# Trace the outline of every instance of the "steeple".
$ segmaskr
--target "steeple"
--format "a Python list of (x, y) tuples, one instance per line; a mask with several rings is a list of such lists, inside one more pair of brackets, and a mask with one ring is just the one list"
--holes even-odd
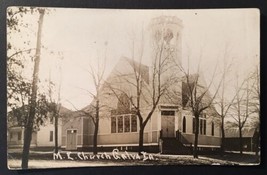
[(162, 16), (154, 18), (153, 18), (150, 24), (151, 38), (151, 42), (153, 49), (153, 51), (152, 55), (153, 55), (152, 61), (156, 59), (157, 55), (156, 55), (162, 48), (163, 50), (162, 54), (168, 57), (170, 63), (174, 61), (180, 65), (181, 65), (182, 55), (182, 39), (181, 35), (183, 26), (182, 25), (182, 21), (178, 18), (174, 16)]

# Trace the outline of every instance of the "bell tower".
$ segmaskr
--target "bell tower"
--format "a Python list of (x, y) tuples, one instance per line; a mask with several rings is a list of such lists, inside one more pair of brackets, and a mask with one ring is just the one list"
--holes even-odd
[(150, 28), (152, 52), (152, 64), (159, 59), (166, 59), (167, 64), (168, 64), (166, 68), (168, 70), (169, 74), (178, 73), (177, 70), (177, 65), (181, 65), (182, 55), (182, 39), (181, 34), (183, 26), (182, 25), (182, 21), (178, 18), (174, 16), (161, 16), (159, 17), (153, 18), (150, 24)]

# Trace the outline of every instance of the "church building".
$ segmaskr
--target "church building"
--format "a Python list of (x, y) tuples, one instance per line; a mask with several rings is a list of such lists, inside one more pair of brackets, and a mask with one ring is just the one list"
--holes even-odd
[[(166, 89), (162, 95), (144, 129), (143, 140), (145, 151), (152, 152), (172, 153), (183, 154), (189, 153), (194, 143), (196, 120), (189, 106), (188, 92), (187, 88), (192, 85), (185, 81), (183, 72), (178, 68), (182, 63), (182, 32), (183, 26), (181, 20), (174, 16), (161, 16), (152, 19), (149, 25), (151, 44), (151, 65), (144, 65), (132, 58), (122, 57), (108, 76), (102, 85), (99, 97), (99, 102), (101, 107), (99, 113), (99, 127), (97, 139), (98, 150), (101, 151), (111, 150), (116, 147), (121, 150), (134, 151), (138, 150), (140, 126), (140, 121), (137, 115), (136, 105), (138, 105), (143, 117), (148, 116), (154, 102), (152, 96), (159, 95), (155, 89), (155, 85)], [(95, 123), (89, 118), (78, 111), (73, 113), (73, 117), (63, 123), (62, 130), (62, 148), (69, 150), (92, 150)], [(218, 114), (213, 106), (203, 111), (199, 121), (199, 138), (198, 147), (201, 149), (216, 149), (220, 147), (221, 141), (221, 136), (219, 124), (215, 122)], [(195, 74), (190, 76), (192, 80), (198, 75), (202, 87), (206, 86), (202, 76)], [(89, 113), (96, 101), (94, 99), (91, 104), (83, 109)], [(159, 76), (154, 74), (153, 69), (157, 69), (163, 72), (159, 81)], [(164, 63), (165, 69), (161, 69), (154, 66), (158, 63)], [(140, 98), (138, 104), (134, 102), (136, 98)], [(138, 92), (137, 85), (143, 86)], [(138, 77), (138, 84), (135, 83)], [(209, 98), (207, 93), (206, 98)]]

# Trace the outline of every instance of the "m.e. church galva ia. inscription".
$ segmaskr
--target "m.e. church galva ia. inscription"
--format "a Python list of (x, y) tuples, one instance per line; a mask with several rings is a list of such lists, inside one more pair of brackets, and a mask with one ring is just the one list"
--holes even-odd
[(144, 161), (149, 160), (156, 160), (156, 158), (154, 158), (152, 154), (149, 154), (145, 152), (141, 152), (141, 156), (137, 153), (128, 153), (127, 151), (121, 152), (120, 153), (118, 149), (113, 149), (113, 150), (110, 155), (105, 152), (97, 154), (96, 155), (82, 152), (67, 152), (61, 153), (63, 152), (53, 153), (53, 159), (56, 160), (106, 160), (110, 159), (117, 160), (140, 160)]

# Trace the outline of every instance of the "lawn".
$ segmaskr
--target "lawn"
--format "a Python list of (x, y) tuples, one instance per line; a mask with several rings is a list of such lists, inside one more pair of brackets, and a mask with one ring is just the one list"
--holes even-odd
[[(140, 156), (136, 153), (129, 152), (117, 152), (115, 155), (114, 152), (100, 153), (95, 157), (92, 153), (74, 152), (60, 152), (60, 156), (54, 156), (52, 152), (40, 152), (32, 151), (30, 154), (29, 164), (29, 168), (46, 168), (69, 167), (73, 167), (112, 166), (130, 166), (151, 165), (155, 166), (160, 165), (221, 165), (231, 166), (236, 165), (258, 165), (258, 160), (255, 155), (247, 154), (240, 155), (235, 153), (228, 153), (223, 156), (217, 155), (201, 155), (198, 159), (194, 159), (191, 155), (172, 155), (154, 154), (156, 153), (150, 154), (146, 153)], [(17, 152), (13, 152), (8, 154), (8, 167), (11, 169), (19, 169), (21, 164), (21, 153)]]

